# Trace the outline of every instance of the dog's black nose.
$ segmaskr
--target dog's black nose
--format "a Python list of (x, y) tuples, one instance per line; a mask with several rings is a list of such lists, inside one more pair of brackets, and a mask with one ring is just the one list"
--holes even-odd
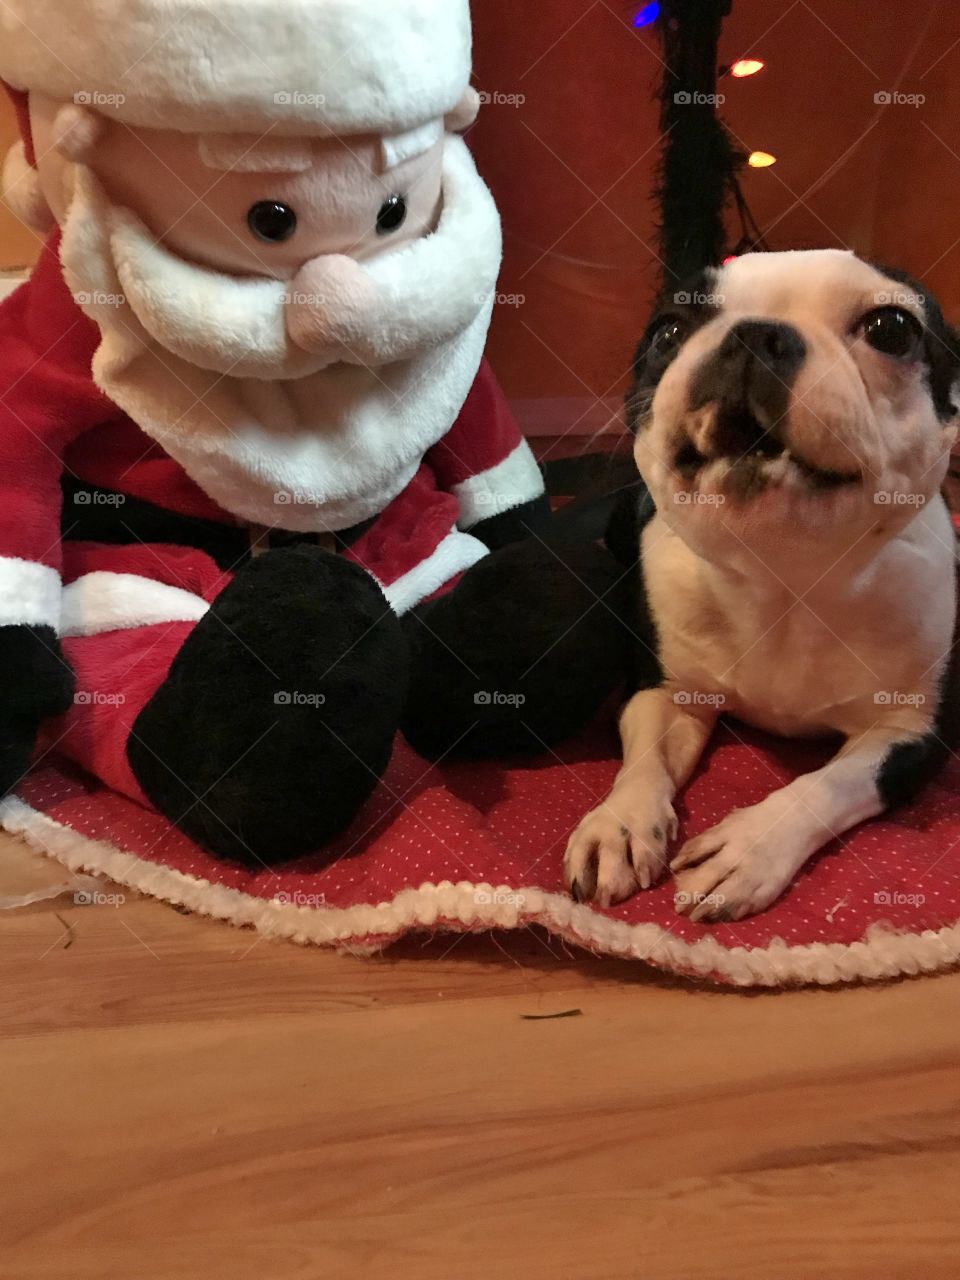
[(718, 360), (743, 366), (756, 359), (770, 373), (787, 382), (797, 373), (806, 355), (806, 346), (800, 333), (792, 326), (784, 323), (764, 320), (744, 320), (734, 325), (726, 335), (717, 353)]

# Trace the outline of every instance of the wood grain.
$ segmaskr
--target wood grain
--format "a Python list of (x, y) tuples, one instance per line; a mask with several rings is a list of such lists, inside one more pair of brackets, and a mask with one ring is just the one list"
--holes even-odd
[[(0, 1148), (0, 1276), (28, 1280), (168, 1277), (172, 1280), (363, 1276), (487, 1280), (492, 1275), (608, 1280), (759, 1280), (957, 1277), (960, 1231), (955, 1195), (960, 1175), (960, 975), (854, 990), (743, 994), (690, 989), (636, 965), (570, 953), (543, 936), (413, 939), (374, 960), (303, 950), (129, 897), (121, 906), (75, 906), (70, 899), (0, 915), (3, 1136)], [(0, 892), (62, 872), (2, 838)], [(573, 1009), (582, 1016), (539, 1022), (521, 1016)]]

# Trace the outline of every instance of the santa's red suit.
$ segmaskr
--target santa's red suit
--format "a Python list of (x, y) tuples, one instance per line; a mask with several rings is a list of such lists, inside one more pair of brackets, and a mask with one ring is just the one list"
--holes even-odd
[[(113, 787), (145, 803), (125, 756), (129, 728), (163, 679), (186, 636), (247, 557), (268, 546), (284, 545), (283, 516), (297, 495), (279, 493), (275, 529), (249, 526), (218, 507), (163, 450), (97, 390), (90, 369), (101, 335), (77, 307), (63, 279), (55, 232), (30, 280), (0, 307), (4, 386), (0, 399), (0, 472), (5, 478), (0, 514), (0, 626), (27, 624), (53, 627), (77, 676), (77, 698), (66, 716), (50, 724), (47, 739)], [(318, 539), (370, 573), (400, 615), (448, 586), (487, 553), (484, 530), (500, 531), (493, 541), (509, 541), (502, 515), (526, 520), (544, 491), (541, 475), (486, 362), (454, 426), (425, 456), (409, 484), (376, 516), (355, 528)]]

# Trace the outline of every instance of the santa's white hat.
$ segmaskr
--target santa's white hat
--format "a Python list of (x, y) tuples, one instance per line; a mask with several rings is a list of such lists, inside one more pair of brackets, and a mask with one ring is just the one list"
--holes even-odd
[(133, 125), (199, 132), (266, 132), (294, 136), (373, 132), (383, 135), (402, 133), (455, 112), (468, 89), (471, 64), (470, 0), (205, 0), (4, 0), (0, 7), (0, 78), (16, 89), (42, 92), (62, 101), (81, 103)]

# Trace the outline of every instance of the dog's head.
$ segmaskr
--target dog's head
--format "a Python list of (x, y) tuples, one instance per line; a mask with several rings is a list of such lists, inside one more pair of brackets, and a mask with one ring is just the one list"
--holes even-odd
[(772, 559), (836, 546), (838, 551), (869, 534), (894, 536), (942, 485), (958, 423), (952, 392), (960, 374), (960, 349), (935, 300), (907, 276), (872, 266), (845, 251), (821, 251), (747, 254), (707, 273), (658, 308), (637, 350), (627, 407), (638, 466), (664, 519), (684, 540), (710, 559), (743, 558), (737, 550)]

